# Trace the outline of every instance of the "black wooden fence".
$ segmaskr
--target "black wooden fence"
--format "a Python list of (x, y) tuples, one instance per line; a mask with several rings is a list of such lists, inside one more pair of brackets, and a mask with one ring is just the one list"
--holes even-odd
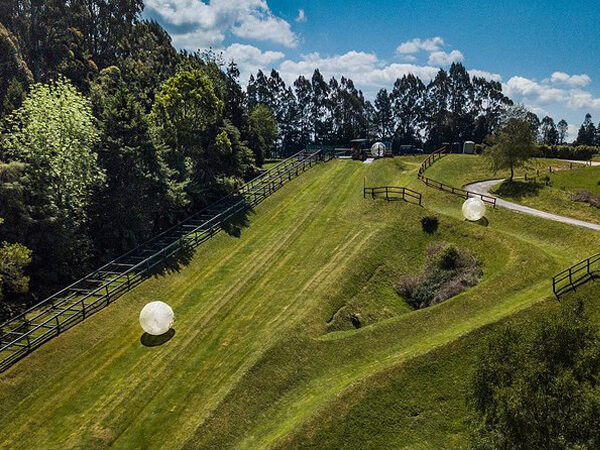
[(152, 274), (154, 270), (184, 252), (193, 249), (220, 231), (226, 223), (239, 213), (252, 208), (289, 181), (317, 163), (331, 159), (333, 155), (329, 153), (301, 151), (242, 186), (237, 192), (225, 197), (169, 229), (100, 268), (15, 317), (0, 326), (0, 372), (4, 371), (18, 360), (53, 338), (111, 303)]
[(552, 278), (553, 290), (554, 295), (558, 298), (565, 293), (574, 290), (579, 286), (597, 277), (600, 272), (600, 253), (587, 258), (564, 270)]
[(371, 198), (384, 198), (388, 201), (401, 200), (417, 203), (420, 207), (422, 204), (422, 197), (421, 193), (405, 187), (391, 186), (382, 186), (380, 187), (363, 187), (363, 197), (371, 196)]
[(444, 146), (442, 148), (432, 153), (424, 160), (419, 169), (418, 174), (418, 178), (427, 185), (460, 197), (467, 199), (473, 197), (479, 198), (484, 202), (496, 207), (497, 200), (495, 197), (466, 190), (461, 188), (457, 188), (440, 182), (427, 177), (424, 174), (427, 168), (429, 168), (436, 161), (442, 158), (446, 155), (446, 150)]

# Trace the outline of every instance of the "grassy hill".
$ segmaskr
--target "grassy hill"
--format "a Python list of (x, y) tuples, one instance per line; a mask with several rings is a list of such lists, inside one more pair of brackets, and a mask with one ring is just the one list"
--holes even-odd
[[(188, 264), (149, 280), (108, 308), (32, 354), (0, 376), (0, 447), (30, 448), (103, 447), (111, 445), (123, 448), (262, 448), (273, 447), (360, 448), (394, 446), (417, 448), (464, 447), (468, 437), (463, 396), (479, 342), (504, 320), (526, 321), (530, 314), (540, 314), (557, 303), (549, 298), (551, 274), (598, 249), (600, 234), (502, 210), (489, 210), (487, 227), (462, 221), (460, 213), (461, 200), (419, 184), (415, 176), (421, 157), (406, 157), (366, 164), (344, 160), (318, 166), (285, 187), (255, 209), (239, 238), (222, 234), (201, 247)], [(392, 289), (399, 276), (419, 272), (427, 246), (442, 241), (454, 243), (479, 256), (485, 266), (481, 284), (435, 307), (413, 312)], [(137, 319), (141, 307), (150, 300), (166, 300), (176, 313), (175, 336), (160, 347), (144, 347)], [(435, 163), (429, 177), (456, 184), (489, 175), (478, 157), (452, 156)], [(424, 193), (424, 208), (400, 202), (375, 201), (361, 197), (363, 185), (389, 184), (409, 185)], [(437, 235), (422, 233), (420, 218), (436, 213), (441, 222)], [(360, 314), (364, 326), (355, 330), (349, 315)]]
[(548, 175), (550, 181), (549, 186), (542, 182), (526, 182), (521, 180), (510, 185), (505, 183), (496, 188), (496, 193), (509, 200), (542, 210), (600, 224), (600, 210), (585, 203), (573, 201), (573, 195), (580, 190), (585, 190), (595, 195), (600, 195), (600, 167), (581, 167), (573, 170), (552, 173)]

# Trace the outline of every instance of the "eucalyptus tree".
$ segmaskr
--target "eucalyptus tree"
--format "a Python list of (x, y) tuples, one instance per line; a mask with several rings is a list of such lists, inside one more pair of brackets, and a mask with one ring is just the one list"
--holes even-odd
[(394, 117), (391, 100), (387, 90), (382, 88), (377, 94), (374, 103), (375, 112), (374, 117), (375, 126), (377, 138), (387, 140), (392, 138), (395, 129)]
[(559, 143), (560, 139), (559, 133), (554, 121), (551, 117), (545, 116), (542, 120), (540, 124), (540, 133), (539, 137), (541, 142), (548, 145), (556, 145)]
[(395, 126), (395, 140), (397, 144), (416, 144), (420, 139), (420, 133), (423, 129), (425, 120), (425, 97), (427, 89), (424, 83), (417, 77), (412, 74), (408, 74), (396, 80), (390, 95), (393, 109)]
[(563, 119), (562, 119), (557, 123), (557, 128), (559, 144), (563, 144), (566, 142), (566, 138), (568, 134), (568, 123)]

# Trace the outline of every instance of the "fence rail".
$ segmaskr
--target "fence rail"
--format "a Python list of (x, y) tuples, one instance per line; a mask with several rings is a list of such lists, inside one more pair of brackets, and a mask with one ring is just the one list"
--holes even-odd
[(552, 277), (553, 291), (554, 295), (558, 298), (565, 293), (575, 289), (579, 286), (597, 277), (600, 270), (600, 253), (589, 257), (564, 270), (556, 275)]
[(0, 326), (0, 372), (4, 371), (17, 361), (45, 343), (108, 305), (151, 275), (153, 270), (184, 251), (193, 249), (209, 239), (221, 229), (233, 216), (258, 204), (285, 184), (315, 164), (332, 159), (333, 155), (320, 151), (313, 152), (301, 151), (245, 184), (237, 191), (219, 200), (174, 226), (112, 261), (6, 322)]
[(382, 186), (378, 187), (363, 187), (363, 197), (371, 196), (371, 198), (384, 198), (388, 201), (401, 200), (418, 203), (420, 207), (422, 204), (422, 194), (409, 188), (396, 186)]
[(418, 174), (418, 178), (429, 187), (432, 187), (466, 199), (473, 197), (479, 198), (484, 202), (491, 205), (495, 208), (497, 201), (495, 197), (466, 190), (461, 188), (457, 188), (440, 182), (427, 177), (424, 174), (427, 168), (431, 167), (434, 162), (446, 156), (446, 148), (442, 146), (442, 148), (430, 154), (423, 162), (419, 168)]

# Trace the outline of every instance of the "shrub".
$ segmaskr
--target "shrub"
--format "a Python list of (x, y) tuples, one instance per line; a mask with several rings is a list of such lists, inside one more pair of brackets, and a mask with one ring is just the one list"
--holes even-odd
[(600, 148), (594, 146), (582, 145), (555, 145), (539, 144), (536, 148), (536, 152), (540, 157), (569, 159), (580, 160), (590, 160), (595, 154), (599, 153)]
[(448, 244), (440, 250), (437, 254), (435, 258), (435, 264), (437, 268), (443, 271), (448, 271), (457, 269), (459, 266), (460, 255), (458, 250), (453, 244)]
[(427, 307), (441, 302), (464, 291), (468, 288), (477, 284), (482, 274), (481, 265), (477, 258), (468, 252), (459, 248), (452, 244), (441, 243), (430, 246), (427, 250), (423, 273), (419, 275), (410, 275), (402, 277), (395, 286), (396, 292), (404, 298), (412, 306), (417, 309)]
[(433, 216), (426, 216), (421, 219), (421, 223), (423, 231), (429, 234), (433, 234), (437, 231), (439, 224), (439, 220), (437, 217)]

